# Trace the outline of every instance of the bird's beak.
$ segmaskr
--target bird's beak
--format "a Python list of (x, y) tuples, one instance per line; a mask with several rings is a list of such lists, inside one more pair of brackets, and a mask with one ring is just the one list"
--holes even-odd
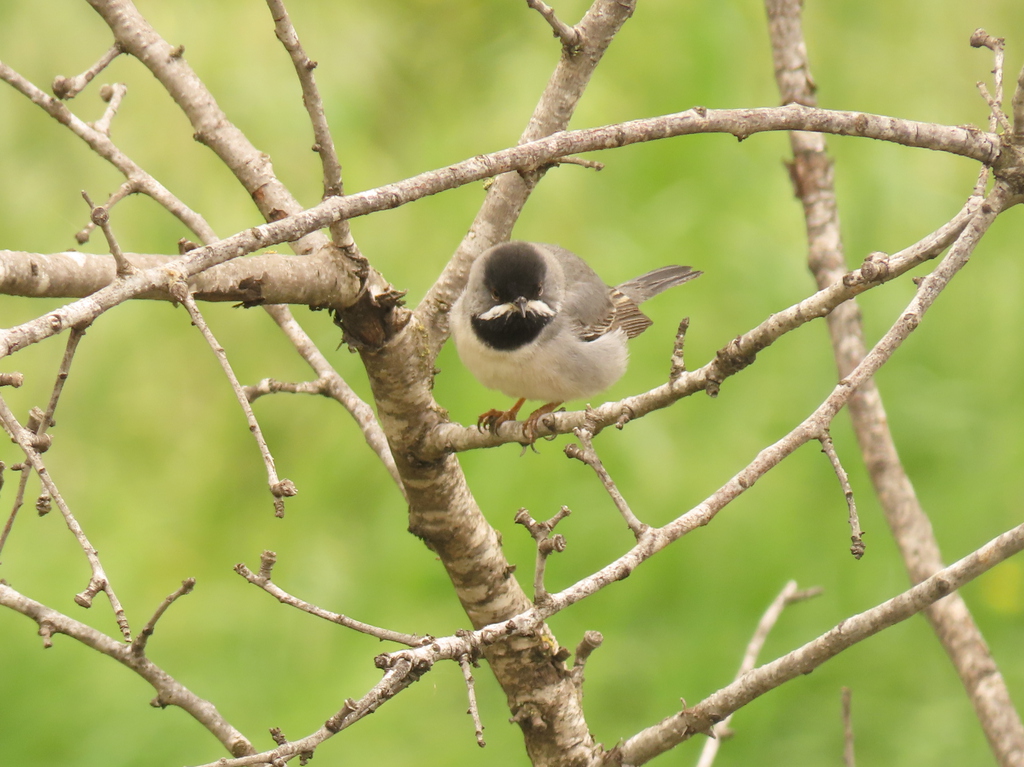
[(519, 311), (522, 317), (525, 319), (527, 315), (527, 305), (528, 301), (525, 297), (521, 296), (512, 302)]

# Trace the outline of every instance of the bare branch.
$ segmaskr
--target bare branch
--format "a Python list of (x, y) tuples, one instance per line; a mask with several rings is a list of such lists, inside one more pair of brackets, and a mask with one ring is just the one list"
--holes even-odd
[(991, 129), (994, 130), (996, 126), (1002, 128), (1003, 132), (1008, 134), (1013, 131), (1009, 120), (1003, 111), (998, 97), (992, 96), (983, 82), (979, 81), (976, 84), (980, 93), (990, 108), (990, 121)]
[[(614, 750), (622, 764), (640, 765), (698, 732), (709, 731), (712, 725), (762, 694), (799, 675), (807, 673), (845, 649), (913, 615), (967, 583), (1024, 548), (1024, 524), (1005, 533), (917, 586), (867, 611), (847, 619), (832, 630), (775, 661), (748, 672), (701, 703), (639, 733)], [(358, 703), (350, 701), (315, 734), (270, 751), (250, 757), (211, 763), (202, 767), (242, 767), (312, 750), (316, 745), (370, 712), (442, 660), (456, 660), (511, 635), (528, 635), (536, 631), (547, 618), (575, 601), (576, 584), (545, 604), (508, 619), (471, 632), (460, 632), (455, 636), (434, 639), (419, 646), (378, 656), (377, 666), (388, 669), (388, 675)], [(788, 594), (789, 602), (815, 595), (815, 590)]]
[[(213, 95), (187, 62), (183, 47), (172, 45), (161, 37), (133, 4), (124, 0), (89, 0), (90, 4), (108, 25), (117, 43), (147, 68), (175, 101), (192, 125), (195, 139), (212, 149), (237, 178), (267, 221), (300, 211), (302, 207), (274, 174), (269, 156), (259, 151), (221, 109)], [(326, 237), (311, 229), (296, 239), (295, 248), (298, 253), (314, 253), (327, 244)]]
[(73, 114), (62, 102), (49, 96), (1, 61), (0, 63), (0, 80), (5, 81), (84, 141), (98, 155), (109, 162), (136, 186), (136, 191), (145, 193), (165, 208), (207, 243), (218, 239), (204, 218), (188, 207), (116, 147), (107, 135), (86, 123)]
[(116, 239), (109, 221), (109, 213), (106, 208), (94, 205), (87, 192), (83, 190), (82, 195), (89, 206), (91, 211), (90, 219), (93, 224), (100, 227), (104, 234), (116, 265), (116, 273), (119, 278), (135, 273), (136, 269), (125, 257)]
[[(850, 399), (850, 413), (863, 458), (912, 582), (919, 582), (943, 566), (943, 560), (929, 520), (902, 465), (894, 443), (880, 394), (874, 380), (867, 380)], [(963, 599), (957, 593), (927, 609), (926, 616), (955, 666), (998, 761), (1004, 765), (1019, 763), (1024, 747), (1024, 728), (989, 650)], [(790, 135), (794, 153), (791, 175), (797, 193), (805, 207), (809, 247), (808, 261), (820, 287), (840, 279), (845, 270), (831, 162), (825, 153), (824, 137), (795, 133)], [(784, 99), (814, 104), (807, 54), (800, 21), (801, 4), (795, 0), (770, 0), (767, 4), (778, 83)], [(829, 327), (840, 377), (848, 374), (865, 358), (866, 348), (859, 310), (853, 301), (829, 316)], [(972, 38), (972, 44), (982, 43), (997, 53), (995, 70), (997, 95), (1001, 103), (1002, 43), (979, 30)], [(988, 167), (981, 169), (975, 190), (978, 195), (987, 187)], [(806, 78), (788, 79), (785, 72), (806, 72)]]
[[(326, 255), (300, 256), (277, 253), (261, 253), (219, 264), (191, 277), (189, 284), (197, 300), (240, 303), (247, 306), (289, 303), (317, 307), (339, 307), (351, 301), (351, 285), (346, 279), (332, 272), (333, 265)], [(116, 279), (116, 268), (109, 256), (72, 251), (48, 254), (0, 250), (0, 262), (4, 266), (0, 278), (0, 294), (58, 298), (87, 297), (109, 285)], [(173, 266), (177, 257), (168, 255), (125, 253), (125, 258), (138, 270)], [(137, 299), (174, 300), (166, 281), (131, 297)], [(92, 224), (75, 236), (85, 241)], [(199, 247), (185, 249), (185, 254), (194, 253)]]
[(205, 321), (188, 289), (183, 283), (179, 283), (176, 298), (185, 306), (194, 324), (199, 330), (217, 358), (247, 419), (249, 429), (256, 441), (266, 468), (269, 487), (274, 498), (275, 516), (284, 517), (284, 498), (296, 495), (297, 490), (291, 480), (280, 480), (277, 475), (275, 464), (245, 392), (234, 373), (223, 347), (219, 345)]
[(584, 683), (584, 671), (588, 660), (591, 654), (602, 644), (604, 640), (603, 636), (600, 632), (591, 630), (586, 632), (576, 649), (572, 672), (574, 682), (581, 691)]
[(179, 707), (188, 713), (208, 730), (235, 756), (255, 752), (248, 740), (226, 720), (220, 714), (212, 703), (197, 696), (146, 657), (132, 652), (132, 646), (116, 641), (107, 635), (20, 594), (4, 582), (0, 580), (0, 604), (24, 615), (37, 623), (45, 646), (50, 646), (53, 633), (64, 634), (99, 652), (112, 658), (135, 672), (153, 686), (157, 693), (152, 705), (162, 707), (173, 705)]
[(617, 750), (623, 764), (640, 765), (710, 727), (756, 698), (794, 678), (810, 672), (845, 649), (915, 614), (1024, 548), (1024, 525), (1020, 525), (999, 536), (977, 550), (905, 592), (871, 609), (846, 619), (829, 631), (788, 654), (749, 672), (696, 705), (662, 721), (630, 738)]
[(204, 767), (246, 767), (250, 765), (279, 764), (278, 760), (285, 761), (292, 756), (313, 753), (318, 745), (366, 716), (375, 712), (379, 707), (416, 681), (427, 669), (417, 668), (406, 658), (398, 658), (387, 670), (382, 680), (376, 685), (359, 701), (347, 700), (342, 708), (327, 721), (318, 731), (300, 740), (288, 742), (271, 751), (230, 759), (222, 759), (201, 766)]
[(273, 552), (264, 552), (259, 573), (255, 574), (242, 563), (235, 565), (235, 571), (249, 582), (262, 589), (282, 603), (290, 605), (310, 614), (353, 630), (376, 637), (382, 641), (392, 641), (412, 647), (421, 645), (427, 638), (412, 634), (406, 634), (376, 627), (334, 612), (328, 611), (304, 601), (288, 593), (272, 582), (271, 577), (272, 566), (276, 560)]
[[(137, 192), (135, 181), (128, 180), (122, 183), (115, 192), (110, 195), (103, 206), (108, 211), (118, 202), (128, 196)], [(91, 234), (96, 225), (90, 217), (89, 223), (75, 234), (75, 240), (80, 245), (88, 242)], [(17, 260), (19, 253), (10, 251), (0, 251), (0, 259), (6, 264), (10, 264), (16, 270), (18, 266)], [(110, 282), (110, 278), (98, 286), (100, 287)], [(4, 288), (0, 287), (1, 292), (7, 292)], [(6, 283), (0, 283), (0, 286), (6, 285)], [(21, 294), (17, 292), (8, 294)]]
[(71, 365), (81, 340), (86, 332), (86, 327), (78, 326), (71, 329), (70, 333), (46, 410), (34, 423), (30, 423), (36, 435), (37, 439), (43, 436), (54, 422), (54, 415), (66, 381), (70, 374)]
[(173, 602), (179, 598), (192, 592), (195, 585), (195, 578), (189, 578), (181, 582), (181, 586), (165, 598), (141, 631), (130, 644), (130, 651), (137, 656), (144, 655), (149, 638), (154, 633), (156, 624)]
[(11, 373), (0, 373), (0, 387), (9, 386), (13, 388), (20, 388), (24, 383), (24, 375), (19, 372), (13, 372)]
[(101, 99), (109, 104), (100, 119), (92, 123), (92, 127), (105, 135), (109, 136), (112, 121), (123, 99), (127, 92), (127, 85), (121, 83), (117, 83), (113, 85), (105, 85), (101, 88), (100, 93)]
[[(1000, 116), (1005, 121), (1005, 115), (1002, 111), (1003, 95), (1004, 59), (1005, 39), (991, 36), (983, 28), (978, 28), (971, 34), (970, 43), (971, 47), (986, 47), (994, 53), (994, 66), (993, 71), (996, 94), (990, 103), (990, 107), (994, 103), (993, 111), (990, 116), (989, 127), (991, 131), (995, 130), (997, 121)], [(988, 99), (986, 90), (983, 94)]]
[(59, 99), (66, 100), (71, 99), (84, 89), (92, 79), (104, 69), (119, 55), (125, 51), (116, 42), (102, 57), (84, 72), (71, 78), (60, 75), (56, 76), (52, 84), (52, 90)]
[(477, 742), (480, 747), (485, 747), (486, 743), (483, 737), (483, 725), (480, 716), (475, 693), (475, 681), (472, 674), (470, 658), (468, 654), (464, 654), (458, 658), (458, 662), (463, 674), (467, 688), (469, 703), (469, 707), (467, 713), (472, 717), (475, 728), (475, 734)]
[(45, 490), (61, 512), (69, 529), (77, 539), (90, 564), (92, 574), (87, 588), (75, 596), (74, 601), (81, 606), (87, 608), (91, 607), (94, 596), (101, 591), (105, 592), (111, 605), (115, 618), (125, 640), (131, 640), (131, 632), (125, 612), (108, 579), (97, 553), (72, 513), (49, 474), (39, 452), (34, 443), (36, 435), (21, 426), (2, 397), (0, 397), (0, 423), (25, 454), (26, 464), (36, 472)]
[(567, 156), (554, 161), (548, 167), (555, 167), (563, 165), (575, 165), (597, 171), (604, 170), (605, 164), (600, 162), (579, 157)]
[(855, 559), (860, 559), (866, 550), (862, 539), (863, 533), (860, 527), (853, 491), (847, 474), (839, 458), (829, 432), (826, 428), (818, 437), (822, 447), (822, 452), (826, 454), (839, 481), (845, 497), (848, 508), (852, 542), (851, 551)]
[(684, 353), (685, 337), (689, 326), (689, 318), (685, 318), (680, 321), (676, 334), (673, 351), (671, 359), (671, 365), (669, 377), (669, 381), (673, 381), (686, 371), (686, 367)]
[(551, 27), (556, 37), (560, 39), (564, 48), (568, 51), (573, 52), (579, 47), (581, 40), (581, 35), (576, 29), (565, 24), (558, 19), (553, 9), (541, 0), (526, 0), (528, 7), (538, 11)]
[(554, 552), (562, 553), (566, 547), (566, 542), (563, 536), (559, 534), (552, 536), (551, 532), (559, 522), (571, 513), (568, 507), (562, 506), (559, 512), (546, 522), (536, 522), (525, 508), (520, 508), (514, 518), (514, 522), (522, 525), (526, 528), (537, 543), (537, 551), (534, 580), (534, 604), (542, 604), (548, 599), (548, 593), (544, 581), (544, 576), (547, 557)]
[(264, 378), (254, 385), (246, 385), (242, 387), (247, 399), (251, 403), (263, 396), (279, 393), (310, 394), (322, 396), (330, 396), (325, 382), (319, 379), (315, 381), (295, 382), (282, 381), (271, 378)]
[[(342, 169), (324, 111), (323, 103), (312, 72), (318, 64), (306, 55), (282, 0), (266, 0), (275, 22), (275, 33), (291, 58), (302, 89), (303, 99), (313, 130), (315, 143), (313, 148), (320, 156), (323, 168), (324, 182), (324, 196), (342, 196), (344, 192), (342, 176)], [(330, 225), (333, 242), (351, 255), (359, 256), (346, 219), (338, 219)]]
[(844, 729), (844, 749), (843, 753), (844, 767), (855, 767), (854, 735), (852, 723), (851, 705), (852, 693), (849, 687), (842, 687), (842, 717)]
[[(88, 322), (113, 305), (167, 283), (167, 269), (178, 269), (188, 278), (215, 265), (267, 246), (296, 240), (341, 218), (352, 218), (395, 207), (415, 199), (515, 169), (537, 167), (565, 154), (608, 148), (692, 133), (729, 132), (742, 137), (766, 130), (813, 130), (863, 136), (960, 154), (990, 162), (1000, 155), (998, 137), (981, 132), (856, 113), (812, 109), (793, 104), (781, 108), (744, 110), (692, 110), (682, 113), (587, 130), (566, 132), (488, 155), (484, 155), (363, 193), (329, 199), (310, 209), (189, 252), (153, 274), (148, 270), (91, 295), (87, 301), (76, 302), (53, 314), (0, 333), (0, 357), (49, 336), (72, 324)], [(350, 296), (357, 296), (360, 286), (353, 281)], [(432, 301), (441, 300), (439, 295), (430, 294)], [(0, 64), (0, 78), (6, 69)]]
[[(37, 418), (31, 418), (30, 427), (35, 435), (33, 443), (37, 445), (53, 422), (53, 417), (65, 383), (70, 373), (70, 367), (79, 344), (86, 331), (86, 327), (73, 327), (70, 333), (46, 411)], [(24, 498), (27, 483), (31, 470), (29, 466), (25, 466), (20, 476), (19, 485), (12, 511), (0, 535), (0, 552), (2, 552)], [(23, 376), (18, 372), (13, 380), (13, 386), (22, 386)], [(40, 517), (47, 512), (40, 508)]]
[[(790, 580), (769, 606), (759, 622), (745, 652), (735, 679), (739, 679), (754, 668), (760, 653), (768, 636), (785, 608), (791, 604), (818, 596), (823, 590), (818, 588), (798, 592), (797, 582)], [(712, 737), (705, 742), (696, 767), (711, 767), (721, 744), (721, 737), (727, 729), (732, 716), (732, 714), (713, 726)]]
[(576, 428), (574, 432), (581, 445), (568, 444), (565, 448), (565, 453), (568, 457), (577, 459), (593, 469), (629, 528), (638, 540), (648, 527), (635, 516), (602, 463), (593, 446), (592, 439), (592, 433), (585, 428)]
[(361, 430), (368, 445), (379, 457), (403, 496), (408, 497), (386, 437), (371, 407), (358, 396), (315, 345), (285, 306), (267, 306), (266, 310), (279, 326), (303, 358), (318, 376), (318, 382), (323, 388), (323, 393), (339, 402), (352, 416)]
[(1024, 135), (1024, 67), (1020, 72), (1011, 102), (1014, 128), (1013, 134), (1016, 140), (1020, 140)]

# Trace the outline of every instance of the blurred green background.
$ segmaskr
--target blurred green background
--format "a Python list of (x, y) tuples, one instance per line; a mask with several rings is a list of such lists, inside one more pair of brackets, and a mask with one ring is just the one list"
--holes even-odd
[[(440, 565), (407, 531), (404, 503), (344, 412), (327, 399), (280, 395), (255, 404), (281, 473), (300, 488), (282, 520), (274, 518), (261, 461), (218, 364), (180, 307), (139, 301), (104, 314), (87, 333), (58, 411), (47, 466), (96, 547), (136, 630), (184, 577), (197, 577), (196, 591), (170, 608), (149, 645), (151, 658), (218, 709), (261, 748), (270, 747), (269, 726), (298, 739), (376, 682), (379, 643), (283, 607), (232, 573), (236, 561), (256, 567), (261, 549), (277, 550), (280, 586), (324, 607), (397, 630), (445, 635), (467, 625)], [(907, 580), (867, 481), (844, 412), (832, 429), (858, 499), (868, 550), (860, 563), (849, 556), (845, 505), (828, 461), (811, 445), (797, 452), (719, 516), (618, 584), (551, 621), (560, 642), (573, 648), (587, 628), (603, 631), (605, 643), (588, 665), (585, 706), (595, 736), (608, 746), (730, 682), (759, 615), (788, 579), (826, 588), (823, 596), (786, 612), (762, 655), (768, 661), (904, 589)], [(686, 358), (696, 368), (730, 339), (809, 293), (802, 218), (786, 177), (787, 138), (695, 136), (603, 153), (601, 173), (570, 166), (550, 172), (527, 207), (514, 236), (562, 244), (585, 257), (612, 284), (670, 262), (704, 269), (702, 280), (648, 304), (655, 326), (632, 345), (632, 368), (607, 398), (643, 391), (665, 380), (676, 322), (691, 317)], [(379, 0), (368, 3), (293, 0), (288, 6), (316, 70), (351, 192), (514, 144), (560, 53), (543, 20), (520, 3)], [(1003, 217), (879, 379), (899, 449), (950, 562), (1022, 520), (1021, 220), (1016, 209)], [(983, 765), (993, 762), (957, 678), (922, 617), (873, 638), (740, 711), (717, 764), (841, 764), (840, 687), (851, 686), (859, 764)], [(1015, 0), (859, 2), (810, 0), (805, 10), (808, 45), (822, 106), (985, 127), (988, 111), (974, 84), (991, 76), (992, 56), (967, 45), (975, 27), (1006, 38), (1009, 83), (1024, 60), (1024, 6)], [(5, 765), (192, 765), (225, 755), (213, 738), (179, 709), (151, 709), (152, 690), (134, 674), (63, 636), (45, 653), (30, 620), (0, 611), (0, 749)], [(818, 321), (782, 339), (712, 399), (700, 395), (598, 439), (597, 447), (635, 512), (660, 525), (698, 503), (812, 411), (836, 381), (825, 326)], [(643, 1), (600, 65), (571, 127), (585, 127), (690, 108), (776, 105), (763, 8), (754, 0), (691, 3)], [(230, 118), (271, 158), (281, 178), (306, 205), (319, 200), (321, 175), (292, 68), (261, 2), (139, 1), (138, 7), (202, 77)], [(631, 538), (589, 469), (562, 456), (565, 437), (521, 458), (515, 445), (462, 457), (473, 491), (529, 586), (533, 543), (511, 520), (520, 506), (545, 519), (566, 503), (568, 550), (549, 563), (548, 587), (563, 588), (628, 549)], [(79, 190), (102, 200), (122, 179), (26, 98), (0, 86), (0, 247), (45, 252), (69, 249), (88, 216)], [(525, 765), (521, 737), (489, 672), (476, 674), (488, 748), (475, 746), (459, 669), (443, 665), (379, 712), (317, 751), (316, 765)], [(978, 169), (967, 160), (861, 140), (830, 138), (849, 260), (906, 246), (953, 216), (969, 192)], [(112, 134), (118, 145), (226, 236), (260, 221), (252, 203), (142, 67), (123, 56), (98, 78), (130, 85)], [(484, 194), (476, 184), (352, 223), (363, 253), (415, 303), (425, 293), (466, 230)], [(110, 44), (109, 31), (85, 2), (10, 1), (0, 4), (0, 58), (40, 86), (87, 68)], [(102, 598), (88, 613), (71, 602), (88, 580), (87, 563), (56, 511), (40, 520), (28, 504), (3, 554), (0, 576), (21, 592), (112, 634), (117, 630)], [(964, 590), (1018, 704), (1024, 703), (1024, 563), (1017, 558)], [(211, 305), (205, 314), (243, 381), (306, 379), (309, 373), (263, 312)], [(173, 253), (183, 227), (141, 196), (117, 205), (112, 221), (125, 250)], [(0, 370), (26, 373), (25, 387), (3, 392), (19, 416), (45, 403), (63, 350), (63, 336), (2, 360)], [(463, 424), (502, 399), (477, 385), (447, 346), (439, 360), (437, 399)], [(367, 397), (366, 379), (326, 314), (295, 313), (349, 382)], [(862, 298), (869, 342), (879, 338), (913, 293), (906, 279)], [(61, 303), (3, 297), (0, 324), (8, 328)], [(69, 104), (85, 120), (97, 119), (103, 107), (93, 86)], [(658, 760), (665, 764), (693, 764), (700, 737)], [(555, 7), (570, 24), (587, 8), (582, 0), (566, 0)], [(8, 471), (1, 506), (7, 515), (18, 476)], [(21, 459), (10, 444), (0, 454), (8, 465)], [(85, 248), (105, 252), (102, 236)]]

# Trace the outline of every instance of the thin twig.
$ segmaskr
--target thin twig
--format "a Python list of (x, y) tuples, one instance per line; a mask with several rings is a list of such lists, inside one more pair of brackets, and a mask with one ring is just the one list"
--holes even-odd
[(30, 467), (36, 472), (45, 490), (61, 512), (69, 529), (77, 539), (89, 562), (91, 570), (90, 582), (85, 589), (74, 597), (74, 601), (81, 606), (87, 608), (91, 607), (94, 596), (101, 591), (105, 592), (113, 610), (115, 618), (125, 640), (131, 640), (131, 632), (125, 612), (108, 579), (95, 549), (72, 513), (49, 474), (39, 452), (33, 444), (35, 434), (20, 425), (4, 399), (0, 396), (0, 420), (4, 428), (26, 455), (26, 467)]
[(280, 393), (311, 394), (330, 397), (327, 383), (323, 378), (315, 381), (297, 382), (288, 382), (270, 378), (263, 378), (255, 385), (249, 385), (243, 386), (243, 390), (250, 403), (263, 396)]
[(150, 636), (154, 633), (156, 624), (173, 602), (182, 596), (190, 594), (195, 585), (195, 578), (189, 578), (181, 582), (181, 586), (165, 598), (141, 631), (130, 644), (130, 651), (137, 656), (145, 655), (145, 649)]
[(483, 725), (480, 716), (475, 693), (475, 681), (472, 673), (470, 657), (467, 653), (458, 657), (458, 662), (463, 674), (467, 689), (469, 704), (467, 712), (472, 718), (474, 723), (476, 740), (480, 747), (485, 747), (486, 743), (483, 737)]
[(689, 327), (689, 318), (683, 318), (680, 322), (676, 333), (671, 361), (669, 380), (674, 381), (681, 375), (686, 372), (686, 368), (684, 352), (685, 340), (686, 334)]
[[(756, 666), (757, 659), (772, 629), (787, 606), (820, 595), (822, 588), (815, 588), (799, 592), (796, 581), (790, 580), (769, 606), (759, 621), (752, 637), (747, 646), (735, 679), (739, 679)], [(713, 737), (706, 739), (696, 767), (711, 767), (732, 718), (731, 714), (712, 728)]]
[(55, 633), (63, 634), (119, 662), (146, 680), (158, 692), (151, 704), (158, 707), (178, 706), (210, 731), (232, 755), (252, 754), (255, 750), (246, 738), (221, 715), (210, 701), (202, 699), (145, 656), (140, 656), (132, 652), (131, 646), (20, 594), (0, 579), (0, 604), (37, 622), (45, 647), (52, 643), (51, 637)]
[(331, 364), (296, 320), (288, 307), (276, 305), (264, 308), (275, 321), (298, 352), (318, 376), (318, 383), (324, 387), (324, 393), (339, 402), (351, 415), (362, 432), (365, 440), (384, 465), (403, 496), (408, 497), (396, 465), (387, 439), (372, 408), (358, 396)]
[(598, 161), (588, 159), (574, 156), (567, 156), (551, 162), (547, 167), (556, 167), (560, 165), (570, 164), (579, 166), (597, 171), (601, 171), (605, 168), (605, 164)]
[[(53, 423), (53, 419), (60, 396), (70, 371), (71, 364), (80, 342), (86, 331), (86, 327), (74, 327), (70, 332), (46, 411), (30, 424), (36, 436), (34, 442), (38, 444), (39, 440)], [(0, 535), (0, 554), (2, 552), (20, 507), (22, 506), (28, 479), (31, 473), (30, 467), (25, 466), (20, 476), (18, 489), (11, 513)], [(22, 385), (23, 377), (19, 372), (12, 385), (17, 387)], [(40, 510), (40, 516), (46, 511)]]
[(641, 765), (698, 733), (706, 732), (714, 723), (769, 691), (801, 675), (809, 673), (848, 648), (923, 610), (1024, 548), (1024, 523), (1002, 534), (960, 560), (899, 595), (866, 611), (848, 618), (817, 638), (781, 657), (749, 672), (691, 708), (683, 710), (628, 739), (617, 750), (622, 764)]
[[(103, 207), (108, 211), (118, 202), (128, 196), (137, 192), (136, 183), (132, 180), (125, 180), (108, 198)], [(81, 245), (89, 241), (90, 235), (96, 225), (91, 219), (91, 215), (89, 222), (80, 230), (74, 235), (77, 243)]]
[(0, 79), (8, 83), (81, 139), (100, 157), (108, 161), (137, 186), (136, 190), (149, 196), (166, 209), (206, 243), (214, 242), (217, 237), (205, 219), (186, 205), (118, 148), (109, 137), (73, 114), (64, 103), (51, 97), (5, 64), (0, 61)]
[(235, 571), (249, 582), (259, 587), (282, 603), (290, 605), (310, 614), (345, 627), (377, 638), (383, 641), (390, 641), (414, 647), (423, 643), (426, 638), (413, 634), (406, 634), (377, 627), (364, 623), (341, 614), (332, 612), (311, 604), (288, 593), (272, 582), (271, 577), (275, 556), (273, 552), (265, 551), (261, 558), (261, 568), (259, 573), (254, 573), (241, 562), (234, 567)]
[(526, 0), (528, 7), (538, 11), (551, 27), (555, 36), (560, 39), (564, 48), (571, 53), (577, 50), (582, 41), (579, 31), (573, 27), (567, 25), (558, 19), (553, 9), (541, 0)]
[(19, 463), (12, 466), (10, 470), (20, 472), (18, 487), (11, 510), (3, 529), (0, 533), (0, 555), (3, 550), (19, 511), (23, 504), (27, 485), (28, 478), (31, 473), (31, 469), (27, 464)]
[[(314, 133), (314, 149), (320, 156), (323, 169), (324, 197), (344, 195), (342, 169), (326, 117), (322, 100), (313, 72), (318, 64), (307, 56), (282, 0), (266, 0), (275, 23), (275, 34), (291, 57), (302, 91), (303, 99)], [(334, 243), (344, 251), (352, 253), (355, 246), (347, 219), (339, 219), (331, 223), (330, 229)]]
[(274, 497), (275, 515), (281, 518), (284, 514), (284, 498), (296, 495), (297, 490), (291, 480), (278, 478), (274, 461), (244, 390), (234, 373), (223, 347), (218, 343), (201, 314), (193, 297), (184, 283), (178, 283), (175, 297), (184, 305), (190, 316), (194, 325), (198, 328), (217, 358), (247, 419), (249, 428), (255, 439), (264, 462), (268, 477), (269, 489)]
[[(996, 93), (994, 98), (990, 96), (983, 84), (979, 83), (979, 89), (990, 106), (989, 122), (989, 130), (994, 132), (999, 124), (1003, 124), (1004, 131), (1008, 130), (1005, 113), (1002, 107), (1003, 101), (1004, 53), (1005, 41), (1001, 38), (996, 38), (988, 34), (984, 29), (979, 28), (971, 35), (970, 44), (974, 47), (986, 47), (994, 53), (994, 66), (992, 71)], [(983, 165), (980, 170), (975, 187), (976, 194), (984, 194), (987, 184), (991, 168), (987, 165)]]
[(583, 637), (577, 647), (575, 653), (573, 667), (571, 672), (574, 683), (578, 689), (582, 690), (584, 682), (584, 673), (587, 661), (594, 650), (601, 646), (604, 640), (603, 635), (598, 631), (590, 630), (585, 632)]
[(544, 581), (547, 557), (553, 552), (561, 553), (566, 549), (566, 540), (561, 534), (551, 535), (557, 524), (571, 513), (570, 509), (566, 506), (562, 506), (560, 510), (550, 519), (545, 522), (539, 522), (533, 519), (525, 508), (520, 508), (514, 518), (514, 523), (522, 525), (526, 528), (537, 543), (537, 550), (534, 579), (534, 604), (542, 604), (548, 599), (548, 593)]
[(119, 55), (124, 52), (121, 46), (116, 43), (107, 51), (89, 68), (80, 74), (70, 78), (60, 75), (56, 76), (52, 84), (52, 90), (59, 99), (68, 100), (74, 97), (85, 88), (92, 79), (104, 69)]
[(311, 735), (296, 741), (290, 741), (270, 751), (231, 759), (222, 759), (202, 765), (201, 767), (243, 767), (284, 764), (291, 756), (312, 754), (318, 745), (376, 711), (385, 703), (418, 680), (427, 669), (414, 667), (410, 660), (399, 658), (387, 669), (383, 678), (358, 701), (347, 699), (341, 709), (328, 719), (322, 727)]
[(850, 549), (855, 559), (860, 559), (866, 550), (863, 541), (863, 532), (860, 527), (854, 495), (848, 476), (839, 458), (829, 432), (826, 428), (817, 436), (822, 446), (822, 452), (826, 454), (839, 481), (845, 497), (848, 508), (852, 544)]
[(843, 753), (844, 767), (855, 767), (854, 732), (853, 730), (851, 706), (852, 700), (852, 693), (850, 687), (842, 687), (842, 717), (844, 733), (844, 749)]
[(1009, 120), (1003, 111), (998, 97), (992, 96), (983, 82), (977, 81), (976, 86), (990, 108), (990, 122), (994, 131), (996, 125), (1002, 128), (1004, 133), (1008, 134), (1012, 132), (1012, 127)]
[(648, 525), (640, 521), (633, 513), (598, 456), (592, 442), (592, 433), (584, 428), (578, 428), (573, 431), (580, 443), (579, 445), (570, 444), (565, 447), (565, 454), (569, 457), (579, 460), (593, 469), (629, 528), (637, 539), (648, 529)]
[(990, 130), (995, 131), (997, 116), (996, 111), (1005, 118), (1002, 113), (1003, 95), (1004, 62), (1005, 40), (988, 34), (983, 28), (978, 28), (972, 34), (969, 42), (972, 47), (986, 47), (994, 53), (994, 66), (992, 71), (996, 93), (993, 99), (995, 106), (989, 120)]
[(116, 83), (112, 85), (104, 85), (100, 90), (100, 96), (102, 100), (108, 104), (103, 114), (100, 119), (92, 123), (93, 128), (103, 134), (109, 136), (112, 121), (115, 116), (122, 101), (127, 92), (127, 85), (123, 83)]
[(83, 190), (80, 194), (90, 207), (92, 223), (100, 227), (105, 235), (110, 251), (116, 263), (116, 274), (120, 278), (134, 274), (138, 271), (125, 257), (118, 243), (109, 220), (109, 213), (106, 208), (94, 204), (87, 192)]

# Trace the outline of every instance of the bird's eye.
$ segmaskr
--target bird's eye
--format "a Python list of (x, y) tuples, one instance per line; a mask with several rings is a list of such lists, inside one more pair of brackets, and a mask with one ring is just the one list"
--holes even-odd
[(497, 290), (496, 289), (492, 289), (491, 291), (491, 295), (493, 300), (498, 301), (499, 299), (499, 294)]
[(536, 287), (535, 295), (536, 294), (539, 298), (543, 293), (543, 286), (539, 284)]

